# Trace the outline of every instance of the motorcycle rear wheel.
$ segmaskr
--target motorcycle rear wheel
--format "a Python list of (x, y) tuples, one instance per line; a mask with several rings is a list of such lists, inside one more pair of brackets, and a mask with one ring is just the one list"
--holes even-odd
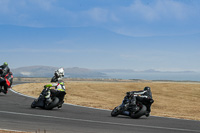
[(137, 119), (146, 114), (146, 111), (147, 109), (145, 105), (142, 105), (141, 109), (137, 112), (131, 114), (130, 117), (134, 119)]
[(59, 100), (59, 98), (55, 97), (51, 100), (53, 101), (44, 107), (46, 108), (44, 109), (51, 110), (55, 107), (58, 106)]

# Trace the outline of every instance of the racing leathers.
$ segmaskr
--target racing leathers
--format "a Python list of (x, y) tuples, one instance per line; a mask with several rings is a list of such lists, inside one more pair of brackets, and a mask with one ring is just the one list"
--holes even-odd
[(10, 68), (8, 67), (9, 66), (4, 64), (0, 66), (0, 69), (2, 69), (1, 75), (4, 76), (10, 72)]
[[(64, 82), (62, 81), (58, 81), (58, 83), (54, 83), (48, 84), (43, 87), (48, 88), (49, 88), (49, 92), (48, 90), (46, 97), (45, 95), (46, 101), (47, 101), (51, 102), (51, 98), (50, 96), (54, 97), (58, 97), (59, 99), (59, 103), (58, 105), (60, 105), (57, 107), (61, 108), (63, 103), (64, 103), (64, 96), (66, 95)], [(55, 89), (50, 88), (52, 87), (55, 87)]]
[[(10, 73), (10, 67), (9, 69), (8, 65), (4, 65), (6, 64), (0, 66), (0, 81), (1, 79), (0, 87), (0, 91), (1, 91), (6, 94), (8, 90), (8, 88), (10, 88), (12, 84), (13, 79), (13, 75), (11, 71)], [(2, 89), (3, 86), (4, 89)]]
[(147, 113), (149, 114), (151, 111), (151, 105), (154, 101), (152, 97), (152, 95), (151, 91), (147, 91), (145, 90), (143, 91), (134, 91), (130, 92), (133, 94), (133, 99), (131, 100), (131, 104), (134, 105), (136, 104), (136, 101), (142, 102), (147, 108)]
[[(155, 101), (152, 98), (152, 94), (150, 90), (144, 90), (142, 91), (135, 91), (127, 92), (127, 94), (124, 98), (123, 103), (122, 101), (121, 107), (126, 109), (128, 106), (132, 106), (133, 107), (133, 111), (137, 111), (138, 109), (136, 103), (136, 101), (138, 101), (145, 105), (147, 108), (146, 116), (150, 116), (149, 115), (151, 111), (151, 104)], [(128, 115), (129, 115), (129, 112), (123, 112)]]

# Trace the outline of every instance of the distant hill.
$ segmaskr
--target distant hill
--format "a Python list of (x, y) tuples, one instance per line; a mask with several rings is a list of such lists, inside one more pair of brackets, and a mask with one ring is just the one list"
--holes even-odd
[[(29, 66), (27, 67), (22, 67), (14, 69), (12, 69), (12, 71), (15, 77), (52, 77), (54, 74), (55, 70), (59, 69), (57, 68), (59, 67), (42, 66)], [(107, 77), (107, 75), (103, 73), (88, 69), (82, 68), (74, 67), (72, 68), (64, 68), (65, 72), (65, 77), (76, 78), (103, 78)]]
[[(91, 69), (75, 67), (71, 67), (73, 68), (64, 68), (65, 72), (65, 77), (72, 78), (87, 78), (98, 79), (102, 78), (104, 79), (108, 78), (113, 79), (138, 79), (157, 80), (186, 80), (199, 81), (200, 77), (200, 73), (192, 71), (159, 71), (152, 69), (145, 70), (141, 71), (137, 71), (130, 69)], [(14, 73), (14, 77), (51, 77), (55, 74), (54, 73), (56, 69), (57, 71), (58, 67), (44, 66), (29, 66), (27, 67), (22, 67), (10, 70)]]
[(54, 72), (57, 68), (56, 67), (44, 66), (30, 66), (26, 67), (22, 67), (14, 69), (12, 69), (12, 71), (15, 77), (52, 77), (54, 73)]

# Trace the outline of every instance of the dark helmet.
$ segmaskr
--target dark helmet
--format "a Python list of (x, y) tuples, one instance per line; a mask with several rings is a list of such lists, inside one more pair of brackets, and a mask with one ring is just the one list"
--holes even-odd
[(6, 62), (5, 61), (3, 65), (8, 66), (8, 63)]
[(146, 87), (145, 86), (144, 91), (151, 92), (151, 88), (150, 87)]

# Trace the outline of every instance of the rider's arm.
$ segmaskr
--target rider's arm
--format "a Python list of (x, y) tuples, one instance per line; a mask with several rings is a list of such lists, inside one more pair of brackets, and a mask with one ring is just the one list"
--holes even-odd
[(58, 86), (57, 85), (57, 83), (54, 83), (50, 84), (45, 85), (45, 87), (49, 87), (47, 88), (52, 87)]
[[(140, 95), (140, 97), (151, 99), (152, 99), (152, 96), (147, 95), (147, 91), (146, 90), (144, 91), (134, 91), (134, 93), (132, 94), (136, 95)], [(145, 95), (145, 93), (146, 93), (146, 94)]]
[(148, 91), (132, 91), (131, 93), (135, 95), (142, 95), (146, 93)]
[(2, 66), (3, 73), (1, 74), (4, 76), (5, 76), (10, 72), (10, 68), (7, 66)]
[(143, 98), (148, 98), (148, 96), (144, 95), (139, 96)]

